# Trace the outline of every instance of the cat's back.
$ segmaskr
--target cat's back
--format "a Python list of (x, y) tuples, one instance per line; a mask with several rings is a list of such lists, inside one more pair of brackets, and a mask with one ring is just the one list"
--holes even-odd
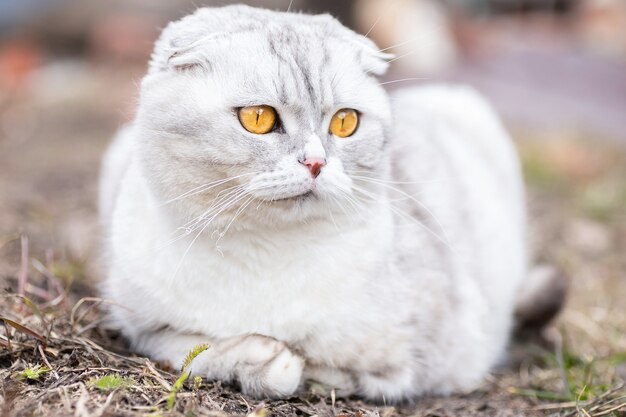
[(453, 145), (457, 148), (469, 149), (493, 168), (499, 170), (506, 176), (506, 180), (521, 185), (519, 178), (519, 168), (516, 154), (509, 136), (502, 126), (496, 113), (483, 96), (471, 87), (463, 85), (435, 84), (431, 85), (398, 89), (391, 94), (391, 98), (397, 133), (396, 142), (398, 147), (406, 146), (421, 140), (421, 146), (427, 145), (440, 153), (449, 151), (443, 148), (447, 145)]
[[(433, 85), (400, 89), (391, 94), (394, 118), (394, 136), (391, 146), (392, 176), (395, 186), (407, 194), (397, 203), (403, 211), (416, 217), (422, 226), (401, 229), (399, 235), (407, 248), (413, 242), (413, 250), (419, 253), (425, 245), (433, 248), (430, 257), (439, 261), (434, 266), (444, 265), (454, 275), (462, 274), (477, 284), (487, 299), (508, 309), (519, 283), (525, 274), (527, 256), (525, 203), (522, 178), (518, 159), (511, 139), (501, 124), (495, 112), (481, 95), (469, 87), (449, 85)], [(413, 237), (417, 232), (425, 237), (419, 242)]]

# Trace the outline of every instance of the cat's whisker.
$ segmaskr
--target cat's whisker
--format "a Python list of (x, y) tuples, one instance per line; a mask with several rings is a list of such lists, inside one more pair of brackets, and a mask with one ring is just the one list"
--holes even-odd
[(425, 210), (433, 219), (441, 230), (448, 244), (451, 244), (447, 233), (443, 225), (430, 209), (423, 203), (413, 196), (402, 190), (389, 184), (387, 184), (374, 180), (361, 178), (362, 181), (380, 185), (398, 193), (405, 196)]
[(212, 219), (215, 215), (227, 210), (231, 207), (238, 202), (240, 197), (245, 196), (249, 194), (248, 190), (244, 188), (236, 190), (223, 197), (224, 201), (219, 204), (219, 206), (214, 207), (211, 211), (205, 215), (203, 220), (206, 221), (206, 219), (210, 218)]
[(250, 204), (254, 199), (254, 196), (250, 196), (236, 212), (232, 219), (230, 221), (222, 232), (219, 233), (219, 236), (216, 242), (216, 247), (220, 246), (218, 244), (220, 240), (224, 237), (230, 228), (231, 226), (237, 218)]
[[(366, 37), (370, 36), (369, 35), (377, 25), (380, 21), (385, 15), (386, 14), (381, 14), (377, 19), (372, 26), (364, 36)], [(389, 6), (385, 11), (388, 13), (390, 10)], [(397, 5), (397, 2), (396, 3)]]
[(382, 86), (395, 83), (411, 81), (424, 80), (429, 80), (429, 78), (421, 77), (411, 77), (407, 78), (399, 79), (380, 83), (377, 85)]
[[(392, 204), (389, 204), (389, 208), (397, 214), (412, 223), (421, 227), (431, 234), (441, 242), (453, 252), (455, 253), (456, 251), (450, 242), (445, 232), (440, 223), (432, 213), (428, 211), (430, 215), (442, 229), (444, 236), (442, 237), (424, 223), (420, 221), (414, 216), (398, 207)], [(389, 203), (389, 200), (385, 200), (371, 192), (356, 186), (353, 186), (354, 191), (358, 192), (369, 198), (372, 202)], [(426, 211), (429, 209), (424, 207)]]
[(388, 196), (384, 197), (386, 198), (381, 198), (375, 202), (378, 202), (382, 204), (387, 203), (393, 203), (406, 201), (411, 199), (410, 198), (405, 196), (396, 198), (391, 198)]
[(247, 193), (247, 185), (237, 185), (239, 186), (230, 187), (231, 191), (222, 196), (219, 195), (229, 189), (221, 191), (215, 198), (211, 206), (200, 215), (190, 220), (182, 226), (175, 230), (183, 230), (182, 234), (168, 241), (156, 251), (159, 251), (177, 241), (189, 235), (202, 226), (207, 219), (212, 219), (214, 215), (224, 211), (234, 204), (236, 204), (239, 198)]
[(339, 199), (335, 199), (336, 202), (339, 207), (344, 213), (345, 215), (349, 217), (350, 216), (346, 209)]
[[(341, 229), (336, 221), (334, 216), (332, 207), (329, 205), (327, 205), (329, 216), (333, 224), (338, 232), (342, 230)], [(339, 206), (346, 215), (349, 216), (345, 210), (341, 207), (343, 206), (341, 201), (338, 197), (333, 195), (329, 195), (329, 197), (335, 205)], [(337, 236), (349, 245), (351, 243), (349, 239), (342, 233), (338, 233)]]
[(174, 281), (180, 270), (182, 266), (187, 255), (191, 249), (194, 244), (207, 227), (209, 226), (210, 222), (207, 222), (202, 228), (195, 236), (194, 238), (188, 246), (182, 256), (176, 268), (170, 281), (169, 280), (170, 284)]
[(226, 178), (219, 179), (196, 187), (178, 196), (168, 200), (161, 204), (161, 206), (164, 206), (199, 193), (203, 192), (216, 187), (225, 183), (241, 178), (245, 176), (254, 175), (258, 174), (260, 172), (252, 172)]
[[(400, 59), (404, 58), (413, 54), (419, 51), (419, 48), (415, 48), (415, 49), (401, 55), (395, 57), (386, 61), (389, 65), (390, 64)], [(364, 72), (368, 74), (375, 70), (372, 68)]]
[(200, 231), (196, 234), (194, 238), (190, 243), (183, 254), (178, 264), (170, 281), (170, 283), (174, 281), (180, 270), (183, 264), (185, 259), (193, 246), (198, 239), (204, 232), (213, 221), (222, 213), (226, 210), (231, 207), (238, 202), (248, 197), (248, 198), (242, 207), (239, 208), (234, 217), (228, 225), (226, 230), (228, 229), (243, 207), (245, 208), (252, 201), (254, 197), (250, 195), (248, 191), (246, 191), (241, 194), (238, 194), (234, 201), (229, 204), (214, 214), (208, 219), (204, 223)]
[(208, 208), (206, 212), (210, 212), (212, 210), (217, 206), (227, 201), (232, 197), (237, 194), (246, 190), (247, 185), (237, 185), (239, 186), (230, 187), (221, 191), (217, 193), (211, 204)]
[(287, 12), (290, 12), (291, 6), (292, 8), (293, 0), (290, 0), (287, 10)]
[[(352, 195), (348, 192), (344, 190), (341, 190), (342, 194), (345, 199), (350, 205), (354, 214), (360, 217), (361, 219), (362, 220), (366, 222), (367, 220), (362, 214), (363, 205), (362, 207), (356, 199), (355, 201), (355, 196)], [(346, 215), (348, 215), (347, 212)]]
[(220, 191), (214, 198), (212, 204), (208, 208), (203, 214), (188, 222), (185, 226), (193, 225), (203, 221), (206, 217), (210, 216), (212, 211), (216, 209), (216, 207), (221, 207), (227, 202), (233, 199), (238, 193), (243, 192), (254, 190), (254, 188), (250, 188), (249, 184), (243, 184), (241, 185), (233, 186)]
[(227, 178), (223, 178), (211, 182), (206, 184), (203, 184), (188, 191), (163, 203), (162, 205), (166, 205), (187, 197), (206, 191), (226, 183), (235, 179), (243, 177), (247, 175), (251, 175), (254, 173), (249, 173)]
[(416, 184), (428, 184), (440, 182), (449, 181), (452, 179), (455, 179), (455, 177), (450, 177), (430, 179), (426, 180), (412, 181), (396, 181), (379, 178), (360, 175), (354, 175), (352, 174), (365, 173), (369, 173), (372, 171), (360, 170), (345, 170), (346, 173), (349, 174), (352, 179), (363, 180), (367, 180), (378, 181), (382, 183), (391, 184), (407, 185)]
[(211, 216), (214, 211), (219, 210), (226, 205), (231, 201), (236, 198), (237, 195), (243, 192), (243, 186), (237, 186), (236, 189), (232, 190), (223, 196), (215, 198), (211, 205), (201, 214), (193, 219), (190, 220), (181, 227), (184, 230), (189, 233), (193, 232), (206, 218)]
[(238, 199), (244, 197), (246, 193), (242, 192), (241, 193), (220, 204), (219, 206), (210, 211), (208, 210), (188, 223), (188, 226), (179, 228), (177, 230), (183, 229), (185, 231), (180, 235), (175, 237), (166, 242), (154, 252), (157, 253), (180, 240), (190, 235), (196, 230), (204, 225), (207, 220), (211, 220), (221, 213), (237, 203)]
[(415, 42), (418, 40), (413, 38), (387, 47), (383, 48), (378, 50), (378, 52), (385, 52), (392, 49), (414, 42)]
[(366, 220), (361, 214), (360, 210), (363, 206), (359, 205), (358, 201), (354, 199), (354, 197), (346, 192), (345, 195), (346, 200), (350, 203), (353, 208), (354, 212), (358, 215), (364, 220)]
[(383, 15), (382, 13), (376, 20), (374, 23), (364, 36), (366, 37), (370, 36), (369, 35), (374, 29), (380, 21), (382, 19)]
[[(332, 213), (332, 208), (328, 203), (326, 206), (330, 218), (337, 231), (339, 231), (340, 230), (338, 225), (336, 222), (334, 217)], [(330, 196), (330, 198), (334, 204), (339, 205), (336, 198), (334, 196)]]
[[(216, 242), (216, 247), (219, 251), (219, 247), (218, 242), (224, 237), (238, 216), (255, 200), (255, 196), (250, 194), (250, 192), (258, 190), (265, 189), (272, 187), (271, 184), (267, 186), (263, 186), (247, 187), (245, 191), (249, 197), (239, 208), (235, 213), (235, 214), (231, 220), (227, 225), (222, 232), (219, 233), (219, 236)], [(263, 202), (263, 199), (259, 205)]]
[[(407, 222), (403, 224), (395, 224), (391, 227), (395, 230), (398, 229), (402, 229), (419, 226), (419, 227), (427, 230), (428, 232), (436, 237), (438, 241), (440, 241), (445, 245), (452, 251), (455, 250), (437, 234), (433, 230), (429, 228), (423, 223), (417, 220), (412, 216), (406, 212), (390, 204), (389, 209), (404, 220), (407, 220)], [(355, 197), (360, 201), (364, 203), (369, 203), (386, 204), (390, 201), (376, 200), (368, 196), (364, 196), (362, 197)]]

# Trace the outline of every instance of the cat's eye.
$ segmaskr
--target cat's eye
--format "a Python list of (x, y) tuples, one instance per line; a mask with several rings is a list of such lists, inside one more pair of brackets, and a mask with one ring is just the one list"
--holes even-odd
[(238, 112), (238, 117), (241, 124), (247, 131), (256, 134), (266, 134), (273, 130), (277, 125), (277, 114), (275, 109), (266, 105), (260, 105), (256, 106), (241, 107)]
[(335, 113), (331, 120), (329, 129), (332, 134), (340, 138), (346, 138), (353, 135), (357, 129), (359, 122), (358, 112), (353, 109), (341, 109)]

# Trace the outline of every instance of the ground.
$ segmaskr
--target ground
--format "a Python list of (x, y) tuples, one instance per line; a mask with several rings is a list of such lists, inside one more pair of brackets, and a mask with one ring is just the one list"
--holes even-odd
[(533, 236), (539, 261), (562, 267), (571, 284), (566, 307), (557, 320), (544, 331), (544, 338), (514, 342), (509, 361), (491, 373), (480, 388), (471, 393), (445, 398), (423, 398), (410, 405), (369, 404), (356, 399), (338, 400), (323, 387), (313, 386), (300, 396), (283, 401), (258, 401), (240, 395), (234, 387), (192, 379), (176, 384), (181, 372), (127, 352), (123, 340), (102, 323), (101, 303), (94, 288), (99, 275), (95, 207), (98, 160), (111, 134), (128, 112), (119, 106), (134, 107), (127, 91), (134, 90), (133, 84), (101, 74), (96, 83), (79, 68), (64, 68), (64, 80), (55, 79), (55, 73), (42, 74), (37, 88), (25, 94), (0, 96), (0, 283), (3, 289), (0, 300), (0, 390), (0, 416), (110, 416), (125, 415), (181, 416), (262, 415), (283, 416), (365, 416), (580, 415), (611, 416), (626, 415), (626, 256), (626, 150), (593, 135), (564, 130), (542, 133), (513, 129), (523, 160), (528, 187)]

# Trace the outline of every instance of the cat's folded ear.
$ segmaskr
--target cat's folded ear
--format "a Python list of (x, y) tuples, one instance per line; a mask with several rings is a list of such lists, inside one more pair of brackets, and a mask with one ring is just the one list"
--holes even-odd
[(202, 46), (213, 41), (219, 34), (210, 34), (187, 45), (180, 47), (172, 47), (167, 48), (167, 52), (168, 56), (167, 61), (167, 67), (176, 71), (187, 71), (193, 69), (199, 69), (208, 70), (210, 66), (210, 58), (208, 55), (207, 48)]
[(168, 68), (179, 72), (192, 70), (193, 69), (208, 69), (208, 61), (206, 56), (199, 51), (173, 51), (167, 60)]
[(383, 75), (388, 70), (390, 63), (395, 57), (395, 55), (383, 52), (377, 51), (367, 51), (362, 57), (364, 65), (366, 68), (366, 72), (371, 73), (375, 75)]
[(390, 61), (394, 59), (395, 55), (383, 52), (384, 51), (379, 50), (375, 43), (365, 36), (360, 35), (356, 35), (355, 42), (360, 46), (361, 52), (361, 62), (366, 73), (370, 73), (376, 75), (382, 75), (389, 69)]

